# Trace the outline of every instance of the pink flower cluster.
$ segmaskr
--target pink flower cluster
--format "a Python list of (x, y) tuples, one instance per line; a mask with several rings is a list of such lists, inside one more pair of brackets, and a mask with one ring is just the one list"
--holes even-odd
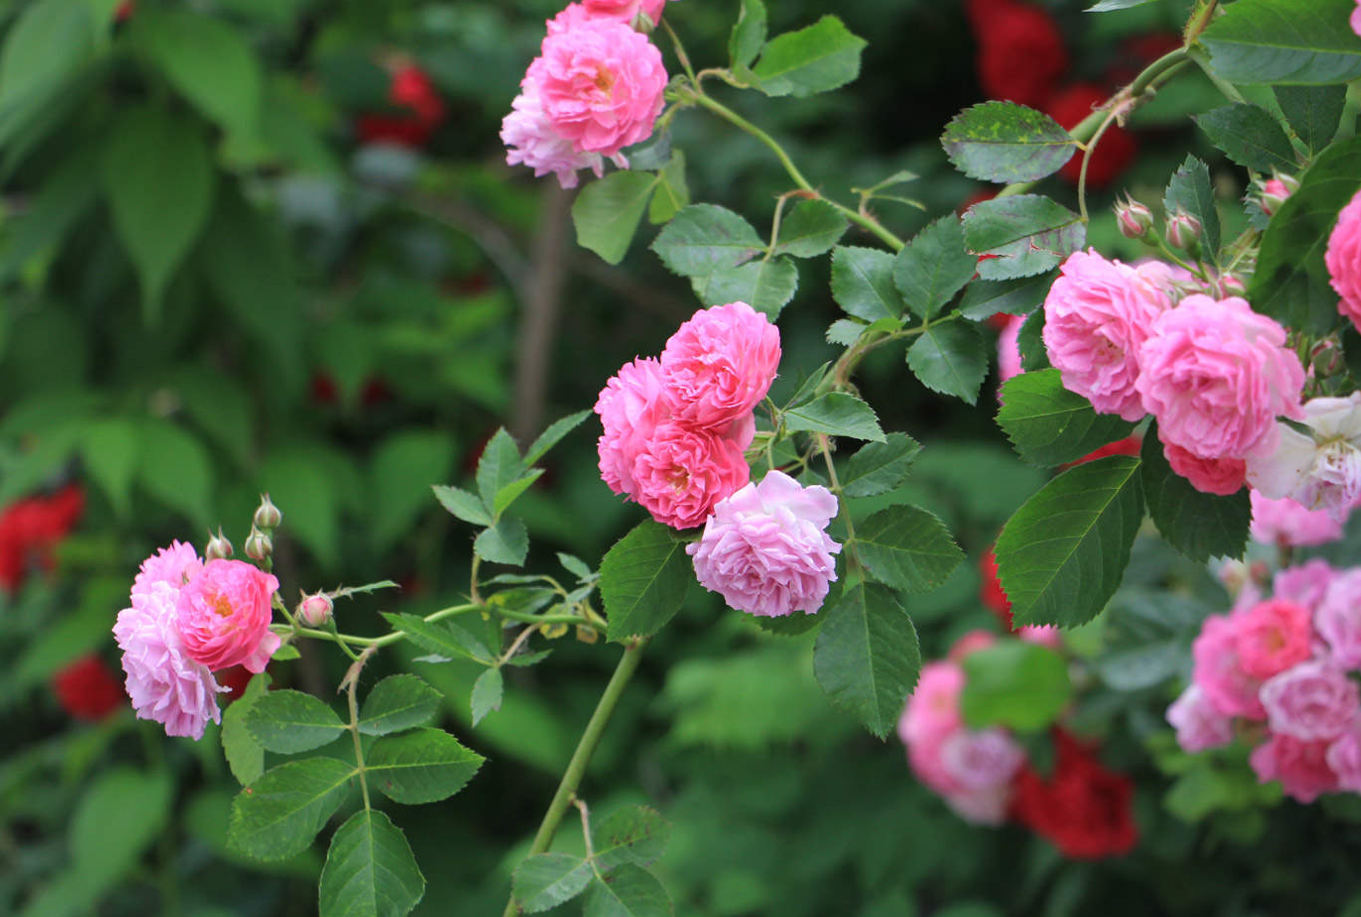
[[(1300, 399), (1306, 375), (1298, 357), (1286, 347), (1286, 330), (1271, 319), (1253, 312), (1246, 300), (1230, 295), (1219, 298), (1191, 290), (1194, 278), (1158, 262), (1131, 267), (1089, 251), (1070, 255), (1046, 298), (1043, 337), (1051, 364), (1059, 370), (1065, 387), (1089, 399), (1098, 412), (1113, 413), (1133, 422), (1150, 413), (1158, 420), (1158, 433), (1171, 468), (1204, 492), (1228, 495), (1243, 487), (1250, 457), (1271, 453), (1281, 440), (1277, 416), (1303, 417)], [(1223, 294), (1223, 283), (1196, 287)]]
[[(1288, 796), (1307, 804), (1323, 793), (1344, 791), (1361, 792), (1361, 693), (1354, 673), (1361, 672), (1361, 567), (1339, 572), (1320, 559), (1301, 566), (1280, 571), (1273, 580), (1273, 595), (1265, 599), (1249, 586), (1233, 611), (1206, 619), (1193, 647), (1195, 663), (1192, 683), (1166, 713), (1182, 748), (1192, 753), (1227, 744), (1237, 734), (1266, 736), (1249, 757), (1260, 782), (1279, 780)], [(1235, 730), (1235, 722), (1255, 725)]]
[(658, 48), (632, 24), (658, 21), (665, 0), (586, 0), (569, 6), (548, 22), (539, 55), (529, 66), (501, 131), (509, 165), (523, 164), (534, 169), (536, 177), (554, 173), (563, 189), (577, 186), (579, 170), (589, 168), (600, 178), (606, 158), (622, 169), (629, 164), (620, 151), (649, 137), (662, 107), (664, 89), (668, 79)]
[(229, 690), (219, 686), (212, 673), (238, 664), (258, 674), (282, 642), (270, 629), (271, 597), (278, 587), (277, 579), (244, 562), (218, 559), (203, 562), (191, 545), (176, 541), (143, 562), (131, 588), (131, 607), (121, 610), (112, 631), (122, 652), (127, 690), (138, 717), (163, 723), (168, 735), (201, 738), (208, 721), (221, 722), (215, 694)]
[(699, 311), (670, 337), (660, 358), (637, 358), (608, 381), (594, 408), (605, 430), (598, 443), (599, 465), (604, 482), (615, 492), (642, 505), (657, 521), (681, 530), (703, 524), (717, 503), (747, 484), (751, 473), (743, 454), (755, 435), (754, 407), (764, 398), (774, 378), (781, 352), (778, 329), (746, 303), (736, 302)]

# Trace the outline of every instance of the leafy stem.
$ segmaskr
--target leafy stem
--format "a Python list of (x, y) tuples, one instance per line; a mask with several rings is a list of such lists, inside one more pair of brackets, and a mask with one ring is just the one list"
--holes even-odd
[(340, 690), (346, 690), (350, 717), (348, 728), (352, 734), (356, 759), (357, 770), (365, 811), (371, 810), (371, 802), (366, 777), (359, 726), (359, 711), (357, 699), (357, 687), (359, 676), (365, 664), (377, 650), (377, 646), (368, 646), (358, 657), (350, 667), (340, 685)]

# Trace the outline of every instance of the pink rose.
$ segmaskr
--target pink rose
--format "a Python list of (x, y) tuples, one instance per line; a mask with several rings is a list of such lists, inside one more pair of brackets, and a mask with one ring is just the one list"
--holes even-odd
[(691, 528), (703, 523), (719, 502), (732, 495), (749, 482), (750, 469), (739, 446), (731, 440), (707, 430), (698, 430), (674, 421), (667, 421), (657, 426), (643, 448), (636, 456), (630, 470), (637, 487), (631, 498), (648, 510), (655, 520), (677, 529)]
[[(1339, 312), (1361, 330), (1361, 192), (1358, 192), (1340, 212), (1336, 223), (1329, 237), (1325, 253), (1325, 264), (1330, 276), (1330, 284), (1340, 297)], [(1361, 6), (1352, 15), (1351, 20), (1354, 31), (1361, 20)]]
[(953, 662), (959, 662), (972, 653), (989, 647), (996, 643), (996, 635), (988, 631), (980, 629), (975, 629), (967, 632), (956, 641), (949, 651), (947, 658)]
[(1230, 619), (1235, 629), (1235, 642), (1240, 667), (1251, 679), (1265, 680), (1311, 657), (1311, 632), (1310, 611), (1296, 603), (1277, 597), (1259, 603)]
[(1289, 601), (1316, 612), (1337, 572), (1323, 559), (1313, 559), (1300, 566), (1285, 569), (1278, 572), (1273, 579), (1273, 592), (1276, 598)]
[(1061, 267), (1061, 275), (1050, 289), (1045, 302), (1045, 322), (1042, 335), (1051, 364), (1060, 371), (1064, 387), (1087, 398), (1099, 413), (1114, 413), (1129, 421), (1141, 419), (1146, 412), (1135, 386), (1140, 370), (1140, 349), (1155, 319), (1172, 305), (1157, 283), (1141, 277), (1135, 268), (1117, 262), (1109, 262), (1093, 251), (1070, 254)]
[(1338, 737), (1356, 722), (1361, 700), (1357, 685), (1340, 669), (1323, 660), (1312, 660), (1299, 664), (1268, 679), (1261, 688), (1260, 697), (1268, 715), (1269, 726), (1275, 732), (1306, 741), (1331, 740)]
[(158, 582), (169, 585), (177, 592), (203, 568), (203, 562), (191, 545), (175, 540), (166, 548), (162, 548), (142, 562), (132, 587), (132, 595), (150, 594)]
[(1277, 779), (1282, 783), (1285, 793), (1304, 805), (1313, 802), (1320, 794), (1334, 791), (1339, 788), (1337, 776), (1327, 764), (1326, 754), (1329, 743), (1322, 741), (1303, 741), (1284, 734), (1272, 734), (1268, 740), (1250, 754), (1250, 763), (1261, 784)]
[(1353, 568), (1333, 577), (1327, 586), (1315, 610), (1315, 627), (1327, 644), (1334, 662), (1347, 669), (1361, 669), (1361, 568)]
[(1024, 625), (1016, 630), (1017, 636), (1023, 641), (1039, 645), (1057, 651), (1063, 648), (1062, 633), (1056, 625)]
[(1297, 355), (1285, 347), (1285, 330), (1272, 319), (1254, 313), (1245, 300), (1232, 296), (1218, 301), (1202, 294), (1192, 294), (1158, 317), (1139, 353), (1140, 374), (1136, 384), (1146, 410), (1158, 419), (1160, 438), (1205, 459), (1243, 458), (1254, 449), (1271, 450), (1277, 442), (1276, 416), (1300, 417), (1299, 401), (1305, 375)]
[(781, 354), (779, 330), (763, 315), (744, 302), (735, 302), (698, 311), (669, 338), (660, 358), (667, 402), (676, 418), (710, 429), (721, 429), (749, 415), (766, 394), (775, 376)]
[(215, 671), (239, 664), (255, 674), (263, 671), (273, 653), (280, 645), (280, 637), (269, 630), (272, 615), (270, 598), (278, 588), (278, 579), (245, 562), (220, 559), (209, 561), (200, 573), (181, 590), (177, 602), (176, 626), (187, 656)]
[(578, 151), (570, 140), (558, 132), (544, 110), (538, 84), (527, 77), (522, 84), (522, 92), (513, 100), (511, 113), (503, 120), (500, 136), (507, 149), (507, 165), (522, 164), (533, 169), (537, 178), (553, 172), (562, 188), (569, 189), (578, 186), (578, 170), (590, 168), (597, 178), (602, 176), (606, 157), (619, 168), (628, 168), (627, 159), (620, 152), (607, 157), (595, 152)]
[(633, 464), (652, 438), (659, 423), (669, 419), (669, 412), (662, 397), (663, 381), (660, 365), (656, 359), (646, 358), (624, 365), (602, 390), (593, 409), (600, 416), (604, 432), (598, 442), (599, 466), (603, 480), (616, 495), (633, 496), (637, 490), (637, 483), (633, 476)]
[(1281, 423), (1277, 423), (1277, 437), (1272, 449), (1263, 449), (1248, 458), (1248, 478), (1254, 487), (1273, 498), (1290, 497), (1311, 510), (1325, 509), (1335, 521), (1342, 523), (1361, 497), (1361, 392), (1346, 398), (1313, 398), (1302, 406), (1302, 418), (1309, 435)]
[(1255, 719), (1265, 719), (1265, 711), (1258, 697), (1260, 681), (1246, 673), (1241, 664), (1237, 642), (1237, 628), (1230, 618), (1220, 615), (1212, 615), (1206, 619), (1193, 645), (1194, 666), (1193, 679), (1213, 708), (1226, 717), (1243, 716)]
[(1198, 490), (1205, 493), (1227, 496), (1236, 493), (1245, 484), (1246, 464), (1241, 458), (1202, 458), (1177, 445), (1163, 442), (1164, 454), (1173, 471), (1190, 482)]
[(1354, 33), (1361, 36), (1361, 0), (1358, 0), (1358, 8), (1351, 13), (1349, 23)]
[(939, 660), (925, 663), (922, 667), (917, 683), (898, 723), (898, 735), (905, 745), (941, 743), (946, 735), (962, 728), (958, 705), (958, 699), (964, 684), (963, 668), (951, 661)]
[(659, 23), (666, 0), (581, 0), (580, 4), (571, 4), (583, 8), (586, 14), (592, 17), (611, 19), (632, 25), (639, 13), (646, 14), (654, 26)]
[(941, 763), (955, 783), (968, 790), (979, 790), (994, 786), (1008, 784), (1025, 761), (1025, 753), (1004, 729), (996, 727), (982, 730), (959, 729), (943, 741), (941, 748)]
[(1023, 372), (1022, 357), (1019, 347), (1019, 333), (1028, 316), (1022, 315), (1005, 315), (1006, 323), (999, 334), (997, 344), (999, 380), (999, 401), (1000, 397), (1000, 385)]
[(699, 542), (687, 546), (700, 585), (721, 595), (732, 608), (762, 616), (782, 616), (797, 610), (810, 613), (818, 611), (836, 577), (834, 556), (842, 548), (823, 531), (838, 511), (838, 499), (823, 486), (805, 487), (780, 471), (770, 471), (759, 484), (748, 484), (716, 505)]
[(1178, 744), (1185, 752), (1194, 753), (1228, 744), (1232, 738), (1232, 726), (1230, 718), (1219, 713), (1196, 684), (1191, 683), (1168, 709), (1166, 716), (1169, 723), (1174, 727)]
[(1361, 734), (1355, 726), (1331, 743), (1325, 753), (1325, 761), (1331, 771), (1335, 773), (1338, 779), (1338, 788), (1361, 794)]
[(1298, 547), (1322, 544), (1337, 540), (1342, 534), (1342, 525), (1332, 519), (1326, 510), (1310, 510), (1291, 498), (1272, 499), (1253, 488), (1250, 492), (1252, 517), (1251, 537), (1260, 543), (1285, 547)]
[(1013, 794), (1011, 783), (993, 785), (973, 790), (962, 790), (941, 794), (944, 801), (960, 818), (972, 824), (1001, 825), (1006, 819)]
[(541, 48), (541, 55), (530, 64), (523, 84), (536, 83), (543, 111), (558, 135), (570, 141), (578, 152), (594, 152), (608, 157), (647, 138), (662, 107), (667, 78), (660, 52), (647, 38), (619, 21), (591, 18), (545, 36)]

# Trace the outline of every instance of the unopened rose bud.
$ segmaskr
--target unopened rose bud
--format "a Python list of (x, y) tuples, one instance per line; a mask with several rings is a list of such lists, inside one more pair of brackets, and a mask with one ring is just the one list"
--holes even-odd
[(1311, 367), (1316, 377), (1326, 378), (1332, 376), (1340, 367), (1342, 355), (1335, 342), (1331, 338), (1318, 343), (1311, 351), (1310, 356)]
[(1219, 280), (1220, 286), (1226, 296), (1237, 296), (1241, 297), (1246, 295), (1246, 286), (1242, 278), (1235, 274), (1225, 274)]
[(1144, 237), (1153, 226), (1153, 216), (1148, 207), (1132, 199), (1128, 199), (1116, 205), (1115, 210), (1118, 228), (1122, 234), (1128, 238), (1137, 239)]
[(1260, 205), (1263, 212), (1268, 216), (1272, 216), (1290, 196), (1291, 190), (1280, 177), (1275, 177), (1263, 183), (1260, 196)]
[(223, 535), (220, 527), (216, 535), (211, 535), (204, 551), (205, 560), (222, 559), (229, 559), (234, 552), (233, 544)]
[(268, 535), (253, 526), (245, 542), (244, 551), (247, 557), (260, 562), (272, 554), (272, 540)]
[(1201, 222), (1193, 216), (1183, 211), (1178, 211), (1167, 220), (1167, 241), (1177, 248), (1186, 249), (1199, 240), (1202, 230)]
[(267, 532), (276, 528), (281, 524), (282, 518), (281, 512), (271, 501), (268, 493), (261, 494), (261, 501), (253, 516), (253, 525), (260, 530)]
[(329, 595), (323, 592), (318, 593), (304, 596), (297, 606), (295, 612), (297, 618), (305, 625), (311, 627), (322, 627), (333, 615), (333, 603)]

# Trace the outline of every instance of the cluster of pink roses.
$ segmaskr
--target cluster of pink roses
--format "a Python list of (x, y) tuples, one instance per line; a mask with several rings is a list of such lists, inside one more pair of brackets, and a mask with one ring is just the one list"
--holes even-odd
[(1287, 795), (1307, 804), (1324, 792), (1361, 792), (1361, 692), (1352, 673), (1361, 671), (1361, 567), (1338, 572), (1320, 559), (1276, 573), (1270, 598), (1248, 583), (1231, 613), (1207, 618), (1193, 646), (1195, 662), (1192, 682), (1166, 712), (1182, 748), (1193, 753), (1229, 743), (1236, 736), (1265, 738), (1251, 753), (1250, 762), (1260, 781), (1280, 780)]
[(261, 673), (282, 640), (270, 630), (271, 598), (279, 586), (276, 578), (245, 562), (213, 558), (205, 563), (190, 545), (176, 541), (144, 560), (131, 588), (131, 607), (121, 610), (112, 631), (122, 652), (128, 694), (139, 718), (162, 722), (168, 735), (202, 737), (207, 721), (221, 722), (216, 695), (229, 689), (220, 687), (212, 672), (242, 664), (250, 672)]
[(501, 131), (509, 165), (523, 164), (534, 169), (536, 177), (554, 173), (564, 189), (577, 186), (579, 169), (589, 168), (600, 178), (606, 158), (622, 169), (629, 165), (620, 151), (649, 137), (662, 107), (667, 77), (659, 50), (638, 28), (650, 30), (660, 18), (665, 0), (583, 0), (573, 3), (549, 21), (539, 56), (530, 64)]

